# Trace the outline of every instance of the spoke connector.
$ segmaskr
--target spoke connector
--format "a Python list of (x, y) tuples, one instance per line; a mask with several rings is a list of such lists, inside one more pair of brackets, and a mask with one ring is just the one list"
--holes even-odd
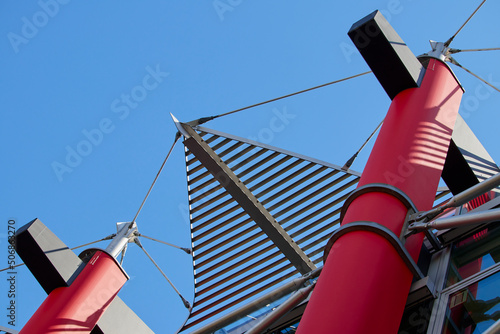
[(107, 253), (116, 258), (125, 248), (128, 244), (135, 241), (139, 234), (136, 222), (116, 222), (117, 231), (116, 235), (106, 249)]

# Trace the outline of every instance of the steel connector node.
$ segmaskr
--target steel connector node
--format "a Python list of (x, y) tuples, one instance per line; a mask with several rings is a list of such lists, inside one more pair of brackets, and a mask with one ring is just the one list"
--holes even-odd
[(117, 233), (116, 235), (108, 246), (105, 251), (112, 256), (116, 258), (122, 251), (129, 242), (133, 242), (138, 232), (137, 224), (134, 222), (120, 222), (116, 224), (117, 226)]
[(426, 54), (427, 56), (439, 59), (444, 62), (449, 61), (450, 50), (451, 49), (446, 46), (446, 43), (442, 42), (438, 42), (431, 40), (429, 40), (432, 50)]

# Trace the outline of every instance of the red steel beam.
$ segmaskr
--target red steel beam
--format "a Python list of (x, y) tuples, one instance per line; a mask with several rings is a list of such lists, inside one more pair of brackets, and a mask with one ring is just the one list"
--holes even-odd
[(97, 251), (82, 271), (69, 287), (61, 287), (54, 289), (22, 329), (19, 334), (31, 334), (35, 333), (52, 334), (86, 334), (91, 332), (104, 312), (128, 278), (114, 258), (102, 251)]
[[(381, 236), (365, 231), (355, 231), (347, 234), (338, 239), (331, 249), (321, 275), (300, 323), (297, 334), (316, 334), (331, 333), (354, 334), (377, 333), (386, 334), (397, 333), (412, 280), (412, 275), (394, 248)], [(431, 210), (447, 153), (463, 90), (448, 66), (439, 60), (432, 58), (429, 62), (421, 86), (404, 90), (395, 95), (359, 183), (358, 187), (372, 183), (385, 183), (396, 187), (405, 192), (419, 210)], [(347, 209), (342, 225), (358, 221), (372, 221), (385, 226), (399, 236), (402, 230), (407, 212), (405, 205), (394, 196), (380, 192), (370, 192), (357, 197)], [(417, 262), (424, 236), (420, 233), (409, 237), (405, 245), (412, 258)]]

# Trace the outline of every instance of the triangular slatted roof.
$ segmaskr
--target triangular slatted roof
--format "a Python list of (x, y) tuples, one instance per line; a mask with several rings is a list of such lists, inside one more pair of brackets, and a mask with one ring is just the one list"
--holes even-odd
[[(195, 284), (195, 299), (190, 316), (182, 330), (196, 327), (244, 304), (273, 289), (282, 282), (302, 275), (297, 269), (238, 203), (191, 152), (186, 146), (186, 161)], [(341, 170), (339, 166), (245, 139), (200, 127), (194, 129), (200, 136), (253, 194), (316, 266), (322, 266), (323, 247), (339, 222), (340, 209), (345, 199), (356, 186), (360, 176), (357, 172)]]

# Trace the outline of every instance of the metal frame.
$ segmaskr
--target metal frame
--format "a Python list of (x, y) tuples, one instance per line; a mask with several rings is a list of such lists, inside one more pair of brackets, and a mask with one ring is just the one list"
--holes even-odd
[[(447, 245), (475, 231), (482, 229), (482, 225), (471, 225), (471, 226), (445, 230), (439, 231), (437, 235), (439, 239), (443, 242), (443, 244)], [(500, 206), (500, 196), (495, 198), (494, 198), (482, 205), (472, 210), (467, 213), (468, 214), (476, 213), (495, 208)], [(460, 208), (456, 208), (457, 212), (461, 209)]]
[(481, 182), (454, 196), (444, 205), (436, 207), (428, 211), (423, 211), (417, 212), (409, 218), (412, 223), (410, 226), (417, 226), (426, 223), (441, 213), (448, 208), (452, 208), (460, 206), (468, 202), (476, 197), (485, 193), (500, 185), (500, 173), (499, 173)]
[[(447, 241), (447, 246), (443, 251), (434, 255), (442, 257), (436, 265), (438, 269), (435, 282), (438, 289), (438, 297), (435, 302), (432, 310), (429, 328), (426, 334), (440, 334), (444, 323), (449, 297), (452, 294), (464, 288), (469, 285), (500, 272), (500, 263), (495, 264), (447, 288), (443, 288), (446, 280), (451, 253), (453, 243), (471, 234), (480, 229), (484, 229), (487, 224), (473, 225), (468, 229), (464, 230), (464, 227), (458, 229), (465, 231)], [(493, 207), (496, 207), (500, 201), (500, 197), (496, 198), (473, 210), (469, 213), (462, 215), (465, 216), (474, 213), (479, 213), (487, 211)], [(455, 233), (453, 228), (445, 233)]]
[[(223, 137), (237, 141), (243, 142), (247, 144), (260, 147), (269, 150), (273, 151), (277, 151), (283, 154), (288, 155), (307, 161), (320, 165), (338, 170), (341, 170), (341, 166), (300, 154), (290, 151), (279, 148), (278, 147), (266, 144), (249, 139), (215, 130), (199, 126), (193, 128), (198, 131), (206, 132), (218, 136)], [(349, 169), (348, 173), (360, 177), (361, 173)]]
[(414, 276), (420, 279), (425, 278), (421, 271), (399, 239), (391, 230), (384, 226), (373, 222), (353, 222), (345, 225), (336, 230), (325, 247), (324, 258), (323, 262), (325, 263), (331, 248), (336, 241), (345, 234), (356, 231), (365, 231), (374, 233), (379, 235), (388, 241), (395, 249)]
[(432, 313), (431, 320), (435, 320), (434, 321), (432, 328), (429, 327), (427, 334), (440, 334), (442, 330), (444, 324), (446, 312), (450, 295), (463, 289), (470, 285), (480, 281), (481, 280), (500, 272), (500, 263), (498, 263), (477, 273), (447, 288), (443, 289), (435, 303)]

